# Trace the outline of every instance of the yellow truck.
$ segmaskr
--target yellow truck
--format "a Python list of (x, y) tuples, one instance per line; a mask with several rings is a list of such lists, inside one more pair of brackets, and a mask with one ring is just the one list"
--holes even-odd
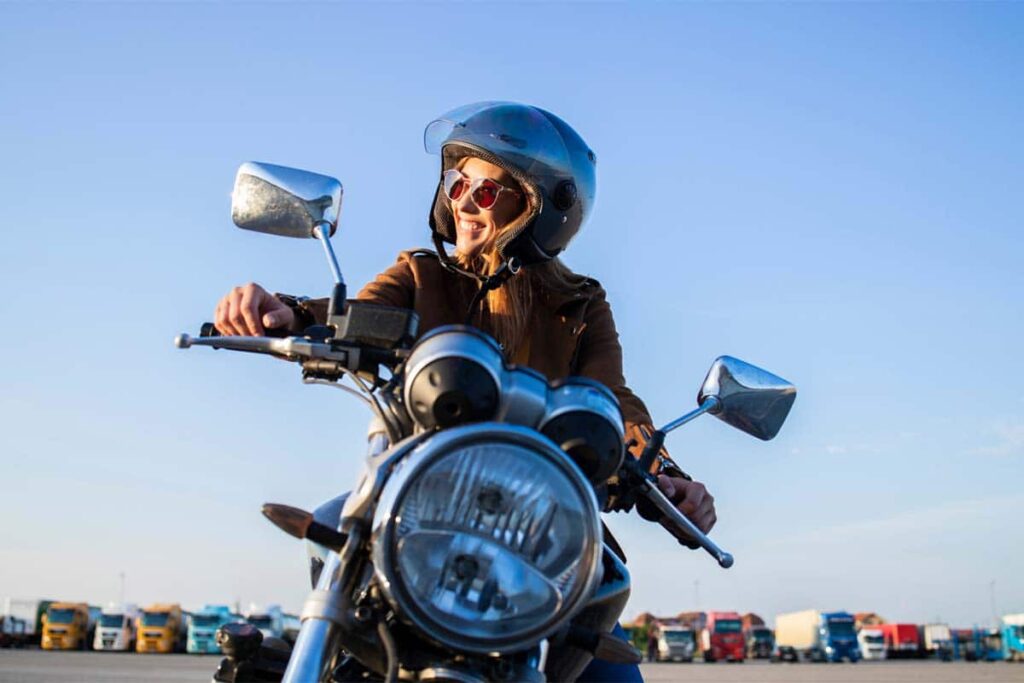
[(140, 653), (168, 653), (184, 651), (187, 628), (186, 615), (182, 610), (179, 604), (154, 604), (142, 610), (136, 631), (136, 651)]
[(41, 648), (47, 650), (84, 650), (92, 643), (96, 620), (95, 615), (98, 610), (92, 609), (87, 603), (53, 602), (45, 612), (41, 638)]

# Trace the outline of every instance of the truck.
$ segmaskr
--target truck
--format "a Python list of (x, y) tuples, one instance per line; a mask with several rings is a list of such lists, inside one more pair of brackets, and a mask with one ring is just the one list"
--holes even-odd
[(191, 654), (220, 653), (221, 649), (215, 638), (216, 631), (225, 624), (242, 621), (241, 617), (233, 613), (228, 605), (207, 604), (199, 611), (192, 614), (188, 619), (186, 651)]
[(55, 602), (50, 604), (45, 614), (41, 638), (41, 648), (47, 650), (85, 650), (90, 646), (94, 637), (96, 623), (100, 610), (83, 602)]
[(719, 660), (744, 662), (746, 654), (740, 614), (736, 612), (705, 612), (704, 626), (701, 630), (700, 645), (705, 662), (714, 662)]
[(657, 661), (670, 661), (693, 662), (696, 646), (696, 639), (694, 630), (688, 626), (678, 625), (664, 625), (659, 628)]
[(905, 623), (888, 623), (878, 626), (883, 632), (884, 642), (888, 659), (898, 658), (919, 657), (923, 651), (917, 625)]
[(1002, 617), (1002, 640), (1003, 656), (1006, 660), (1015, 662), (1024, 660), (1024, 613), (1006, 615)]
[(846, 611), (826, 612), (812, 609), (777, 615), (775, 625), (775, 637), (777, 645), (792, 647), (810, 661), (824, 661), (839, 662), (845, 659), (855, 663), (861, 659), (861, 654), (854, 629), (854, 616)]
[(40, 644), (45, 613), (49, 607), (54, 601), (45, 599), (22, 599), (7, 597), (4, 602), (3, 611), (0, 617), (0, 647), (23, 647)]
[(265, 606), (261, 606), (251, 603), (249, 611), (246, 612), (245, 619), (251, 624), (257, 627), (261, 632), (265, 638), (273, 637), (278, 638), (283, 638), (284, 634), (284, 614), (280, 605), (274, 604)]
[(93, 642), (93, 649), (100, 651), (127, 651), (134, 650), (136, 646), (136, 633), (139, 610), (136, 604), (119, 604), (111, 603), (101, 611)]
[(951, 632), (953, 647), (953, 656), (954, 660), (975, 661), (979, 660), (979, 652), (982, 648), (982, 640), (980, 630), (973, 628), (969, 629), (952, 629)]
[(143, 609), (139, 618), (137, 632), (136, 651), (140, 653), (170, 653), (183, 651), (187, 632), (186, 614), (178, 603), (157, 603)]
[(951, 631), (947, 624), (940, 623), (924, 624), (919, 631), (919, 640), (923, 645), (922, 656), (934, 656), (945, 661), (951, 660), (953, 648)]
[(766, 659), (770, 658), (774, 645), (774, 634), (761, 617), (754, 613), (745, 613), (741, 619), (741, 623), (746, 647), (747, 658), (759, 658)]
[(886, 651), (883, 631), (880, 626), (863, 626), (857, 633), (857, 639), (863, 660), (884, 660), (886, 657)]

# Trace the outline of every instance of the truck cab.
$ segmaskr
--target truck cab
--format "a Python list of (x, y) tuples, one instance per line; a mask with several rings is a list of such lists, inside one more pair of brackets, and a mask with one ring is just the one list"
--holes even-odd
[(935, 656), (942, 660), (948, 660), (952, 659), (953, 646), (952, 639), (952, 635), (948, 624), (925, 624), (921, 629), (921, 642), (923, 642), (924, 652), (927, 656)]
[(263, 606), (251, 605), (250, 610), (246, 613), (245, 617), (248, 622), (258, 628), (265, 638), (273, 637), (276, 638), (283, 638), (284, 634), (284, 614), (282, 608), (278, 605), (273, 605)]
[(1011, 661), (1017, 661), (1024, 660), (1024, 614), (1015, 614), (1013, 615), (1007, 615), (1002, 618), (1002, 646), (1004, 659)]
[(755, 625), (748, 628), (745, 633), (746, 649), (748, 657), (753, 658), (767, 659), (771, 657), (771, 654), (774, 648), (774, 635), (771, 629), (763, 625)]
[(819, 645), (823, 650), (824, 657), (829, 661), (838, 662), (846, 659), (853, 663), (861, 659), (861, 652), (854, 628), (854, 616), (846, 612), (821, 613), (819, 628)]
[(227, 605), (206, 605), (199, 611), (191, 615), (188, 620), (187, 644), (186, 651), (193, 654), (220, 653), (221, 649), (215, 638), (216, 631), (225, 624), (237, 622), (240, 618), (233, 614)]
[(138, 625), (137, 634), (136, 651), (140, 653), (171, 653), (183, 650), (186, 631), (185, 615), (179, 604), (154, 604), (142, 610)]
[(857, 638), (862, 657), (866, 660), (882, 660), (886, 659), (886, 650), (883, 629), (871, 626), (866, 626), (861, 628), (857, 634)]
[(41, 644), (42, 649), (49, 650), (83, 650), (88, 648), (93, 636), (93, 629), (95, 624), (94, 613), (87, 603), (55, 602), (50, 605), (46, 612), (42, 633)]
[(127, 651), (135, 649), (136, 643), (136, 628), (139, 611), (135, 604), (123, 604), (121, 605), (110, 605), (102, 610), (95, 631), (93, 646), (94, 650), (109, 651)]
[(658, 638), (658, 661), (676, 661), (689, 662), (693, 661), (696, 645), (694, 631), (691, 627), (666, 625), (660, 627)]
[(920, 653), (920, 640), (917, 626), (913, 624), (900, 624), (888, 623), (880, 626), (884, 634), (888, 658), (907, 657), (917, 657)]
[(736, 612), (707, 612), (705, 625), (701, 633), (701, 645), (705, 662), (711, 662), (721, 660), (743, 662), (746, 655), (740, 615)]

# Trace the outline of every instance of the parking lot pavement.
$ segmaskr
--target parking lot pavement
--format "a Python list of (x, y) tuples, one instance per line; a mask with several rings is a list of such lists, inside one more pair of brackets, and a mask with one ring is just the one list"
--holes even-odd
[[(847, 664), (771, 664), (762, 660), (743, 663), (642, 664), (641, 669), (647, 683), (802, 683), (1024, 683), (1024, 664), (994, 663), (953, 663), (906, 661)], [(0, 683), (93, 683), (151, 681), (163, 683), (208, 683), (219, 660), (219, 656), (173, 655), (149, 655), (85, 652), (47, 652), (36, 650), (0, 650)]]

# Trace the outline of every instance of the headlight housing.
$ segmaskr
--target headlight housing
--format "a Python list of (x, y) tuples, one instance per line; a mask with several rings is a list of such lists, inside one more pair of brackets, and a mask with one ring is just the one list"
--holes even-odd
[(587, 602), (600, 578), (601, 532), (599, 510), (592, 488), (577, 466), (552, 442), (533, 430), (504, 424), (485, 423), (448, 429), (425, 441), (405, 459), (384, 487), (374, 519), (373, 554), (376, 575), (395, 611), (442, 645), (481, 654), (510, 652), (531, 647), (572, 617)]

